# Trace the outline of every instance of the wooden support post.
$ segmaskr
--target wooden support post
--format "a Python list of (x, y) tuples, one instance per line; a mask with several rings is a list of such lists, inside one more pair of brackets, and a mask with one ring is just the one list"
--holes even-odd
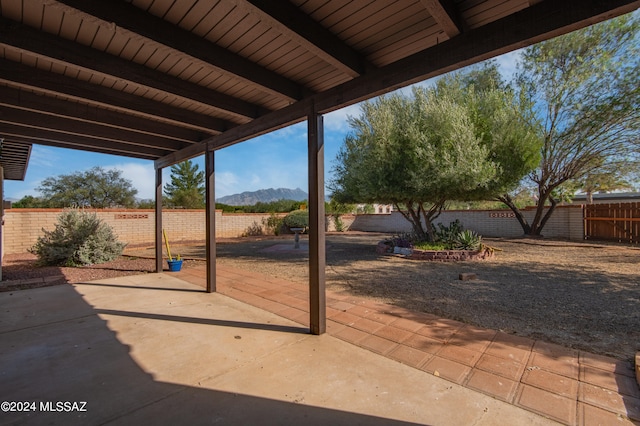
[(308, 118), (308, 171), (309, 193), (309, 282), (310, 308), (310, 330), (312, 334), (319, 335), (326, 332), (326, 305), (325, 282), (325, 220), (324, 197), (324, 171), (323, 118), (312, 105)]
[(211, 293), (216, 291), (216, 252), (215, 203), (215, 151), (207, 151), (205, 154), (205, 170), (206, 174), (205, 187), (206, 194), (205, 198), (206, 212), (206, 268), (207, 273), (206, 278), (206, 292)]
[(162, 168), (155, 168), (156, 176), (155, 207), (155, 246), (156, 268), (156, 273), (161, 273), (163, 270), (162, 245), (162, 226)]

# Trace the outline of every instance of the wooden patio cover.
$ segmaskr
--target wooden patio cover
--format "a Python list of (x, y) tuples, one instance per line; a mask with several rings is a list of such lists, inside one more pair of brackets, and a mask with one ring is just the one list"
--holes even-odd
[(247, 0), (0, 0), (0, 138), (12, 146), (36, 143), (155, 160), (157, 197), (156, 267), (162, 271), (160, 198), (162, 194), (161, 169), (194, 156), (206, 154), (207, 192), (208, 291), (215, 291), (214, 151), (303, 120), (308, 120), (309, 170), (311, 332), (324, 333), (324, 202), (322, 114), (389, 91), (640, 8), (640, 1), (622, 0)]

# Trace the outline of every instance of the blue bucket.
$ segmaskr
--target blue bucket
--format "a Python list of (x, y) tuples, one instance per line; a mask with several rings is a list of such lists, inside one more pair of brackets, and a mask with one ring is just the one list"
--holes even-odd
[(183, 260), (168, 260), (169, 271), (173, 272), (177, 272), (181, 270)]

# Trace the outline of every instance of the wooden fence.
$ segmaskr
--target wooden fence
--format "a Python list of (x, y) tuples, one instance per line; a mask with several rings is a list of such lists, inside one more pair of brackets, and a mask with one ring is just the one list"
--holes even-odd
[(629, 243), (640, 243), (640, 202), (633, 202), (629, 203), (593, 204), (584, 206), (584, 231), (585, 239), (595, 239), (606, 240)]

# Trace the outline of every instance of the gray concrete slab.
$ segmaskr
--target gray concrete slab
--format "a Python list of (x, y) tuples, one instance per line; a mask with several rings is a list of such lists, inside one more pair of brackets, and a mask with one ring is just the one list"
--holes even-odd
[[(219, 294), (209, 294), (168, 274), (150, 274), (75, 285), (68, 285), (0, 294), (0, 401), (30, 402), (30, 412), (0, 412), (0, 424), (309, 424), (320, 424), (545, 425), (554, 423), (537, 415), (328, 336), (311, 336), (298, 324)], [(57, 402), (86, 402), (85, 407), (61, 404), (62, 412), (56, 412)], [(65, 412), (67, 407), (87, 410)]]

